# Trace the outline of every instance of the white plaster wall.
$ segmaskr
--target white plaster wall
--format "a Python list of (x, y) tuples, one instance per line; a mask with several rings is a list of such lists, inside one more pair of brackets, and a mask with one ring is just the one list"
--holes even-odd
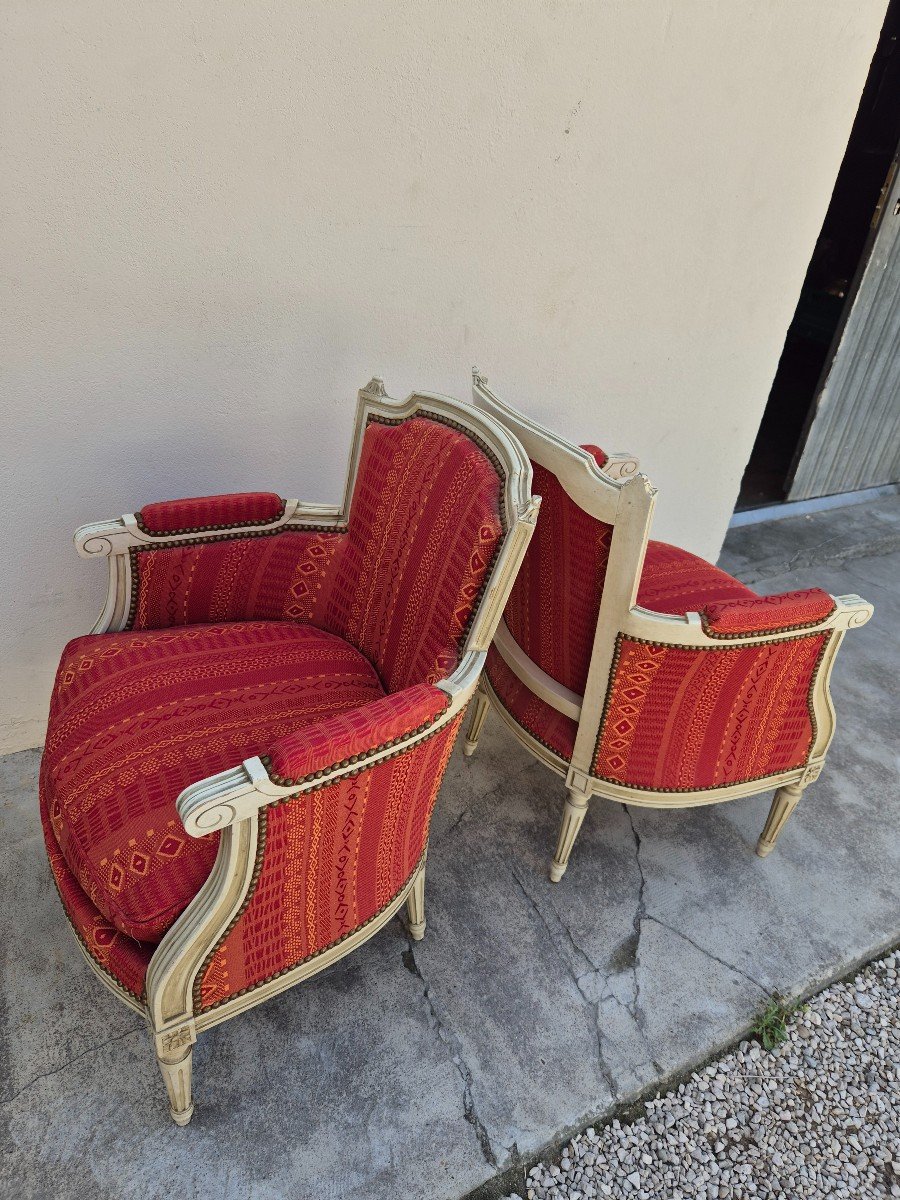
[(102, 601), (104, 567), (76, 559), (69, 538), (76, 525), (168, 497), (261, 487), (323, 501), (339, 498), (356, 388), (377, 371), (397, 396), (417, 387), (465, 395), (473, 361), (507, 398), (574, 439), (636, 450), (660, 492), (656, 534), (716, 557), (875, 46), (886, 0), (453, 0), (276, 0), (242, 3), (214, 0), (6, 0), (2, 7), (3, 373), (0, 751), (39, 743), (54, 666), (65, 640), (88, 629)]

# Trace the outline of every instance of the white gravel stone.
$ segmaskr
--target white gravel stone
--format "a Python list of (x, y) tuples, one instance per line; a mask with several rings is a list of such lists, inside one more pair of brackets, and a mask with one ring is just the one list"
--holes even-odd
[(881, 962), (868, 966), (852, 981), (835, 985), (816, 996), (790, 1026), (786, 1042), (769, 1053), (746, 1041), (719, 1062), (703, 1069), (665, 1096), (646, 1102), (646, 1115), (624, 1127), (618, 1119), (599, 1129), (590, 1128), (571, 1142), (556, 1164), (540, 1164), (529, 1171), (525, 1200), (736, 1200), (767, 1196), (779, 1200), (873, 1200), (900, 1195), (900, 955), (896, 951)]

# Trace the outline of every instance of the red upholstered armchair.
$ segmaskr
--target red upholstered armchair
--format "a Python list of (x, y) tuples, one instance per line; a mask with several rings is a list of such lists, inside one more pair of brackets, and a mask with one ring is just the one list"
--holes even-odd
[(411, 937), (424, 934), (424, 871), (430, 816), (446, 763), (536, 518), (529, 463), (520, 447), (493, 419), (450, 399), (421, 394), (396, 403), (375, 379), (361, 393), (344, 505), (336, 510), (259, 493), (152, 504), (118, 520), (83, 527), (75, 537), (81, 555), (109, 558), (111, 586), (95, 631), (65, 647), (54, 687), (41, 778), (41, 812), (50, 864), (65, 910), (89, 964), (106, 985), (149, 1020), (174, 1119), (183, 1126), (192, 1117), (191, 1052), (198, 1033), (321, 970), (372, 936), (406, 902)]
[(559, 882), (592, 795), (639, 805), (673, 807), (712, 803), (777, 788), (756, 852), (767, 855), (805, 787), (819, 776), (836, 723), (827, 683), (845, 630), (865, 624), (874, 609), (856, 595), (833, 597), (817, 589), (763, 597), (695, 555), (648, 538), (655, 492), (629, 456), (608, 457), (595, 447), (575, 448), (499, 401), (476, 370), (473, 402), (519, 438), (532, 462), (534, 485), (543, 498), (541, 519), (503, 614), (474, 707), (464, 752), (472, 755), (491, 702), (522, 743), (539, 759), (565, 777), (568, 795), (550, 877)]

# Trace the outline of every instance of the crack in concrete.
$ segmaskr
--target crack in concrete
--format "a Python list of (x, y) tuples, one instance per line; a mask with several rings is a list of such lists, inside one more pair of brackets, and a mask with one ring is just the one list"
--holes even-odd
[(721, 958), (697, 942), (687, 934), (652, 914), (645, 918), (654, 922), (664, 928), (677, 935), (704, 955), (742, 977), (755, 986), (767, 997), (771, 994), (768, 988), (739, 967)]
[(599, 1069), (614, 1102), (618, 1099), (618, 1091), (613, 1074), (606, 1059), (604, 1048), (600, 1008), (603, 996), (590, 994), (584, 983), (587, 978), (595, 979), (603, 973), (576, 941), (569, 928), (551, 902), (553, 913), (569, 944), (579, 958), (588, 964), (588, 969), (579, 974), (575, 973), (567, 957), (562, 951), (559, 940), (540, 907), (529, 892), (514, 868), (510, 865), (511, 876), (529, 906), (534, 912), (546, 931), (555, 951), (569, 973), (583, 1001), (593, 1013)]
[(484, 1159), (492, 1168), (497, 1168), (498, 1164), (486, 1126), (479, 1116), (474, 1097), (472, 1073), (465, 1060), (461, 1041), (440, 1015), (432, 998), (430, 985), (424, 977), (416, 959), (413, 940), (408, 938), (408, 949), (402, 953), (403, 964), (421, 983), (430, 1026), (437, 1034), (438, 1040), (446, 1044), (451, 1052), (451, 1059), (463, 1082), (463, 1112), (465, 1120), (472, 1126)]
[(146, 1027), (144, 1023), (106, 1040), (98, 1045), (90, 1047), (53, 1070), (41, 1073), (35, 1076), (14, 1093), (0, 1100), (0, 1105), (6, 1105), (10, 1104), (39, 1081), (56, 1075), (63, 1072), (83, 1058), (98, 1052), (107, 1046), (122, 1040), (135, 1033), (145, 1031)]
[(635, 824), (634, 817), (627, 805), (622, 805), (631, 828), (635, 846), (635, 864), (639, 877), (638, 897), (633, 920), (634, 936), (634, 944), (631, 968), (633, 979), (633, 998), (629, 1010), (646, 1048), (649, 1063), (658, 1073), (662, 1073), (662, 1068), (652, 1056), (652, 1051), (646, 1024), (646, 1016), (641, 1005), (640, 951), (643, 922), (648, 918), (645, 895), (646, 885), (646, 878), (641, 860), (642, 839)]

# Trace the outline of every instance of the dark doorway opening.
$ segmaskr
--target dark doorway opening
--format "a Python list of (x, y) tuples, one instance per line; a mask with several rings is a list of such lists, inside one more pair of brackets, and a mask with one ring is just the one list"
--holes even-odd
[(743, 477), (737, 505), (737, 511), (784, 502), (796, 459), (802, 447), (816, 396), (826, 376), (839, 331), (850, 307), (857, 282), (865, 265), (883, 197), (888, 193), (891, 169), (900, 136), (900, 0), (891, 1), (825, 220), (814, 250), (752, 452)]

